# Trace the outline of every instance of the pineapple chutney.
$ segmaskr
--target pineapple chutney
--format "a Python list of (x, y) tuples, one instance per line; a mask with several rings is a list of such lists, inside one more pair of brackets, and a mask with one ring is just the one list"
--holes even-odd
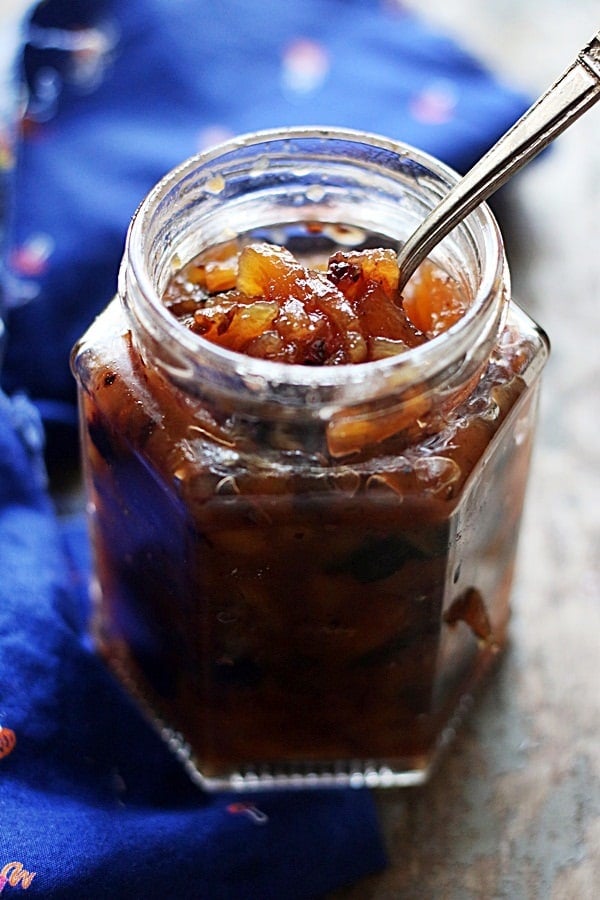
[(99, 649), (187, 766), (191, 776), (205, 787), (240, 789), (337, 784), (392, 786), (424, 782), (482, 678), (507, 643), (511, 586), (532, 441), (539, 381), (548, 350), (541, 330), (511, 301), (506, 261), (496, 223), (485, 205), (468, 217), (420, 268), (399, 297), (397, 247), (458, 177), (439, 162), (409, 147), (360, 132), (290, 129), (244, 136), (187, 162), (166, 176), (143, 201), (130, 226), (117, 295), (73, 350), (73, 368), (79, 384), (83, 457), (95, 565), (93, 630)]

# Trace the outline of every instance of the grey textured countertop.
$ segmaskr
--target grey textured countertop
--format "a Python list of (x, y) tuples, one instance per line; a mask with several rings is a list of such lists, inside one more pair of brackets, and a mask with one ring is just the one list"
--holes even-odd
[[(600, 897), (600, 446), (598, 423), (600, 410), (600, 103), (558, 140), (551, 151), (516, 178), (509, 192), (510, 208), (505, 229), (515, 297), (551, 336), (552, 354), (544, 375), (538, 434), (521, 537), (510, 646), (503, 663), (487, 685), (431, 782), (422, 789), (382, 791), (376, 796), (391, 863), (383, 873), (333, 895), (338, 900), (593, 900)], [(441, 23), (509, 79), (537, 95), (564, 69), (576, 52), (600, 27), (600, 7), (597, 0), (503, 0), (421, 0), (415, 7)]]

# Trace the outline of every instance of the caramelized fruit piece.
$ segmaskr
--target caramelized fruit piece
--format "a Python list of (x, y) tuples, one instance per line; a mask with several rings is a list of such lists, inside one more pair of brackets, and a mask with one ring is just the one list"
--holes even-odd
[(262, 334), (270, 327), (278, 312), (278, 304), (260, 299), (250, 303), (245, 300), (235, 303), (235, 294), (226, 296), (229, 301), (215, 306), (207, 307), (195, 313), (193, 330), (212, 341), (235, 351), (244, 352), (247, 344)]
[(377, 248), (360, 251), (338, 251), (330, 257), (328, 268), (328, 276), (351, 301), (359, 300), (371, 285), (379, 285), (390, 299), (394, 299), (397, 290), (399, 279), (399, 272), (396, 253), (390, 249)]
[(239, 256), (238, 266), (237, 285), (238, 290), (250, 297), (262, 296), (267, 297), (287, 297), (302, 274), (302, 268), (290, 251), (277, 245), (265, 244), (252, 244), (243, 248)]
[(399, 343), (403, 350), (417, 346), (426, 341), (426, 336), (415, 327), (402, 308), (390, 299), (383, 288), (377, 285), (370, 285), (360, 300), (359, 308), (359, 315), (363, 329), (372, 338), (382, 338)]
[(345, 297), (323, 273), (303, 267), (287, 249), (269, 244), (254, 244), (244, 247), (239, 258), (237, 289), (251, 297), (261, 296), (279, 303), (280, 314), (274, 322), (275, 328), (287, 344), (287, 356), (291, 362), (314, 364), (361, 362), (367, 358), (367, 348), (357, 315)]
[(327, 448), (332, 457), (341, 457), (358, 452), (366, 446), (375, 445), (415, 425), (419, 428), (419, 421), (425, 418), (430, 410), (431, 402), (426, 396), (417, 394), (411, 397), (407, 390), (394, 409), (385, 408), (375, 413), (369, 410), (361, 415), (354, 410), (348, 413), (343, 410), (333, 414), (327, 426)]
[[(423, 343), (426, 339), (408, 318), (402, 306), (397, 292), (399, 273), (396, 254), (390, 249), (375, 248), (363, 251), (337, 252), (330, 258), (327, 275), (351, 303), (358, 314), (363, 334), (369, 339), (369, 360), (389, 356), (393, 345), (396, 353)], [(386, 340), (385, 350), (376, 352), (377, 338)]]
[(421, 265), (415, 278), (411, 279), (405, 289), (403, 305), (408, 316), (417, 328), (431, 338), (445, 331), (459, 320), (465, 313), (466, 307), (453, 281), (430, 261), (426, 260)]
[(235, 287), (238, 272), (237, 255), (223, 260), (212, 260), (207, 263), (204, 270), (205, 286), (209, 293), (214, 293), (231, 290)]

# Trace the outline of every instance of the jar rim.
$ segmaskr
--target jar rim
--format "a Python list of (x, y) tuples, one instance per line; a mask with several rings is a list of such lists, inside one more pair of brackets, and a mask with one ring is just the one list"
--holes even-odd
[[(119, 293), (128, 310), (138, 322), (151, 328), (167, 342), (176, 336), (179, 349), (222, 371), (234, 371), (238, 382), (253, 388), (254, 383), (291, 386), (305, 397), (320, 389), (337, 392), (364, 383), (366, 378), (378, 384), (409, 384), (425, 373), (437, 373), (440, 368), (464, 357), (479, 334), (497, 330), (504, 311), (493, 311), (508, 298), (500, 286), (508, 282), (508, 272), (501, 233), (490, 208), (484, 202), (458, 225), (482, 236), (484, 251), (481, 257), (481, 278), (477, 291), (468, 308), (458, 321), (444, 332), (421, 345), (394, 356), (364, 363), (311, 367), (248, 356), (222, 347), (203, 338), (180, 323), (165, 306), (153, 281), (146, 262), (148, 224), (155, 211), (176, 186), (198, 169), (208, 167), (226, 154), (249, 148), (262, 148), (267, 154), (269, 146), (283, 142), (321, 141), (331, 146), (343, 142), (380, 150), (418, 164), (438, 179), (448, 190), (461, 177), (452, 168), (429, 154), (410, 145), (375, 133), (353, 129), (316, 126), (295, 126), (260, 130), (237, 136), (190, 157), (166, 173), (144, 198), (132, 218), (128, 231), (124, 256), (119, 277)], [(136, 297), (143, 298), (144, 310), (140, 310)]]

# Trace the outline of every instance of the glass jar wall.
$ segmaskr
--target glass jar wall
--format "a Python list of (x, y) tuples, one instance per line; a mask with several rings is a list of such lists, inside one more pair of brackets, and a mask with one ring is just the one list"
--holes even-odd
[(249, 135), (182, 164), (150, 193), (131, 223), (118, 294), (73, 351), (73, 367), (80, 386), (83, 455), (96, 566), (94, 630), (101, 651), (205, 787), (246, 789), (295, 784), (405, 785), (424, 781), (472, 692), (507, 642), (511, 584), (534, 425), (538, 384), (548, 345), (536, 325), (511, 301), (501, 237), (487, 207), (478, 209), (437, 248), (433, 260), (453, 278), (467, 299), (467, 312), (450, 330), (403, 354), (359, 365), (302, 367), (247, 357), (209, 343), (180, 325), (160, 300), (170, 276), (196, 253), (237, 236), (285, 244), (306, 258), (324, 257), (340, 247), (398, 246), (457, 178), (452, 171), (414, 149), (358, 132), (298, 129)]

